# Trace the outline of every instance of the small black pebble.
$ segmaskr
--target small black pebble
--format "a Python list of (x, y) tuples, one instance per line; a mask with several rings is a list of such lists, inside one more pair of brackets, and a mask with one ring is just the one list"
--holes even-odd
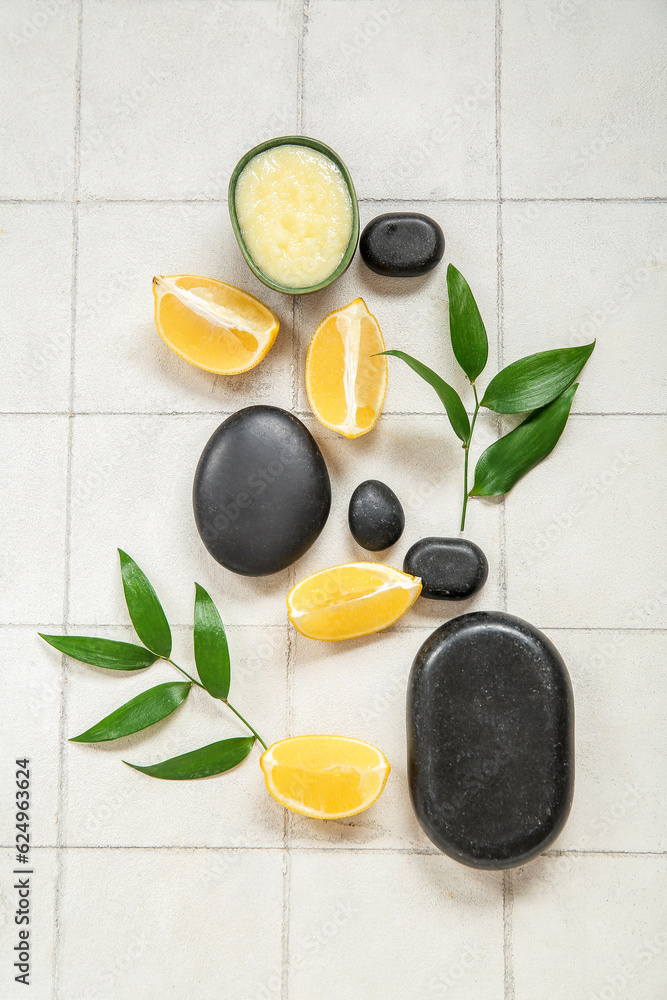
[(414, 544), (408, 551), (404, 560), (404, 572), (420, 577), (422, 581), (421, 596), (429, 599), (444, 600), (464, 600), (475, 594), (485, 584), (488, 574), (488, 563), (484, 553), (476, 544), (466, 539), (431, 537), (425, 537)]
[(357, 543), (369, 551), (379, 551), (394, 545), (400, 538), (404, 529), (405, 519), (402, 506), (395, 494), (386, 484), (376, 480), (367, 480), (358, 485), (354, 491), (350, 500), (348, 515), (350, 530)]
[(361, 236), (359, 247), (362, 258), (369, 268), (380, 275), (399, 277), (414, 277), (422, 275), (433, 269), (442, 258), (445, 250), (445, 241), (441, 227), (430, 217), (416, 213), (387, 213), (377, 217), (367, 224)]

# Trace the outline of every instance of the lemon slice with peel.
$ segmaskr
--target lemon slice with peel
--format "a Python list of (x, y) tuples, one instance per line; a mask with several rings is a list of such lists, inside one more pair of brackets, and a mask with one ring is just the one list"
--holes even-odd
[(290, 621), (301, 634), (313, 639), (334, 641), (358, 637), (378, 631), (391, 625), (409, 609), (418, 597), (422, 586), (420, 579), (383, 564), (359, 562), (341, 565), (320, 571), (302, 580), (294, 586), (287, 596), (287, 605)]
[(202, 369), (219, 374), (239, 374), (255, 366), (265, 357), (275, 340), (279, 327), (279, 321), (275, 314), (259, 300), (241, 289), (217, 280), (194, 275), (156, 276), (153, 283), (155, 302), (155, 321), (159, 334), (168, 346), (180, 357)]
[(382, 752), (370, 744), (358, 739), (324, 735), (311, 735), (288, 738), (273, 744), (263, 754), (260, 761), (269, 793), (286, 808), (309, 817), (323, 819), (336, 819), (354, 815), (369, 807), (379, 798), (385, 786), (391, 766)]
[(306, 386), (310, 405), (317, 419), (325, 426), (349, 438), (355, 438), (368, 432), (375, 426), (383, 407), (387, 385), (387, 359), (377, 354), (386, 349), (379, 325), (362, 298), (357, 298), (346, 306), (327, 315), (317, 328), (310, 342), (306, 363)]

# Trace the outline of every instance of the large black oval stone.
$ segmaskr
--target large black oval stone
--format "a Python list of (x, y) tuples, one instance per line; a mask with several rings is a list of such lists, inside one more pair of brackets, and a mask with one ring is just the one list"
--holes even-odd
[(404, 572), (422, 578), (422, 597), (440, 600), (463, 600), (471, 597), (484, 585), (488, 576), (488, 564), (485, 554), (478, 545), (466, 539), (437, 537), (430, 536), (421, 539), (412, 545), (406, 554), (403, 567)]
[(193, 503), (196, 524), (203, 542), (213, 558), (228, 569), (243, 575), (258, 576), (274, 573), (285, 568), (305, 553), (319, 535), (328, 517), (331, 501), (330, 480), (323, 456), (315, 440), (301, 421), (286, 411), (273, 406), (257, 405), (239, 410), (220, 425), (206, 444), (196, 470), (193, 489)]
[(409, 679), (407, 703), (408, 777), (412, 803), (423, 830), (438, 848), (459, 862), (476, 868), (501, 869), (522, 865), (546, 849), (563, 829), (571, 807), (574, 777), (574, 711), (571, 684), (564, 662), (553, 644), (537, 629), (519, 618), (500, 612), (476, 612), (454, 618), (433, 632), (417, 653)]
[(361, 235), (359, 247), (362, 258), (367, 266), (376, 273), (387, 276), (412, 277), (423, 275), (433, 269), (442, 258), (445, 250), (445, 241), (441, 227), (430, 217), (417, 213), (387, 213), (377, 217), (367, 224)]
[(357, 486), (351, 497), (348, 512), (348, 521), (351, 532), (358, 544), (370, 551), (381, 551), (395, 544), (399, 539), (404, 529), (405, 518), (402, 506), (393, 490), (381, 481), (375, 480), (366, 480)]

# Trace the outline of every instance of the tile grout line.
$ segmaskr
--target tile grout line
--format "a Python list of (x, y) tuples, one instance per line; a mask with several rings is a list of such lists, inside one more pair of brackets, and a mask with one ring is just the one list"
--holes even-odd
[[(503, 197), (502, 201), (510, 204), (557, 203), (591, 203), (614, 204), (667, 204), (667, 199), (663, 196), (627, 197), (600, 197), (592, 196), (551, 198), (539, 197), (513, 197)], [(443, 204), (451, 202), (466, 204), (493, 204), (497, 202), (497, 197), (460, 198), (456, 197), (398, 198), (382, 198), (358, 197), (358, 201), (371, 203), (382, 202), (417, 202)]]
[[(74, 415), (74, 362), (78, 271), (79, 222), (78, 215), (80, 150), (83, 0), (79, 0), (77, 15), (77, 40), (75, 72), (72, 199), (71, 203), (72, 233), (70, 331), (69, 402), (67, 440), (65, 513), (65, 557), (63, 603), (63, 620), (66, 632), (70, 610), (69, 593), (71, 545), (71, 514), (72, 446)], [(60, 696), (59, 728), (58, 791), (56, 823), (56, 867), (54, 897), (53, 953), (51, 983), (52, 1000), (57, 1000), (59, 993), (59, 983), (62, 935), (60, 916), (60, 910), (63, 879), (63, 829), (66, 787), (65, 764), (65, 745), (67, 674), (66, 657), (62, 656), (61, 673), (62, 684)]]
[(504, 1000), (514, 1000), (515, 994), (513, 959), (513, 921), (514, 895), (511, 869), (503, 872), (502, 888), (503, 894), (503, 949), (504, 971)]
[(587, 856), (642, 857), (667, 857), (667, 851), (652, 851), (594, 850), (596, 849), (586, 850), (573, 848), (571, 849), (551, 849), (544, 852), (542, 856), (550, 858), (556, 858), (568, 856)]
[[(504, 363), (504, 281), (503, 258), (503, 218), (502, 159), (501, 126), (502, 122), (501, 89), (502, 61), (502, 0), (496, 0), (495, 37), (495, 134), (496, 156), (496, 214), (497, 236), (497, 317), (498, 369), (502, 370)], [(499, 516), (500, 552), (500, 581), (501, 602), (503, 610), (507, 611), (507, 563), (506, 540), (506, 516), (505, 497), (500, 500)], [(503, 433), (502, 418), (499, 414), (496, 421), (498, 434)]]
[[(510, 204), (577, 203), (622, 204), (667, 204), (667, 198), (663, 196), (629, 197), (598, 197), (594, 196), (550, 198), (528, 197), (504, 197), (503, 201)], [(85, 205), (104, 204), (226, 204), (227, 198), (200, 197), (196, 198), (102, 198), (90, 197), (80, 199), (80, 203)], [(357, 200), (361, 203), (390, 203), (477, 204), (495, 204), (498, 197), (484, 197), (470, 198), (448, 197), (377, 198), (358, 196)], [(50, 204), (71, 204), (67, 198), (0, 198), (0, 204), (33, 204), (37, 205)]]
[(291, 313), (292, 320), (291, 341), (290, 380), (290, 408), (293, 414), (297, 408), (297, 385), (296, 362), (296, 325), (297, 296), (292, 296)]
[[(70, 844), (61, 846), (63, 851), (95, 851), (99, 850), (130, 851), (264, 851), (284, 852), (283, 844), (249, 845), (227, 845), (223, 844), (211, 845), (187, 844), (157, 845), (97, 844)], [(361, 853), (398, 854), (410, 856), (428, 856), (442, 859), (445, 864), (449, 859), (441, 852), (434, 848), (417, 848), (354, 846), (309, 845), (293, 844), (290, 849), (293, 852), (334, 853)], [(554, 850), (550, 849), (537, 856), (536, 861), (542, 858), (555, 859), (563, 857), (607, 857), (658, 858), (667, 860), (667, 851), (598, 850), (572, 849)], [(56, 844), (33, 844), (30, 850), (59, 850)], [(15, 851), (15, 844), (0, 844), (0, 851)]]
[[(213, 410), (125, 411), (121, 410), (77, 411), (62, 410), (42, 411), (0, 411), (0, 418), (19, 417), (125, 417), (216, 417), (233, 415), (237, 411), (221, 408)], [(662, 418), (667, 417), (667, 411), (573, 411), (568, 419), (586, 417), (633, 417)], [(429, 411), (392, 411), (383, 409), (382, 415), (392, 417), (420, 417), (437, 418), (444, 421), (446, 416), (437, 410)], [(311, 410), (292, 407), (292, 412), (297, 415), (309, 418), (315, 422), (315, 418)], [(494, 415), (489, 412), (478, 415), (478, 420), (484, 417), (491, 419)], [(466, 411), (470, 417), (472, 411)]]
[[(502, 0), (496, 0), (495, 23), (495, 100), (496, 186), (497, 266), (498, 370), (502, 370), (504, 363), (504, 293), (503, 246), (502, 136), (501, 132), (502, 118)], [(511, 871), (504, 871), (502, 882), (503, 958), (503, 1000), (515, 1000), (514, 980), (512, 936), (513, 912), (513, 891)], [(500, 503), (500, 588), (502, 609), (507, 612), (507, 561), (505, 496)], [(502, 417), (497, 416), (498, 433), (502, 433)]]
[(292, 381), (291, 388), (291, 409), (293, 414), (308, 415), (312, 415), (310, 411), (300, 410), (298, 405), (299, 399), (299, 389), (301, 376), (300, 367), (301, 358), (300, 345), (300, 331), (302, 319), (302, 308), (299, 296), (293, 296), (292, 321), (292, 341), (291, 374)]
[[(285, 809), (283, 820), (283, 880), (281, 944), (281, 967), (280, 986), (281, 1000), (289, 1000), (289, 973), (291, 902), (291, 815)], [(304, 48), (307, 29), (309, 0), (300, 0), (297, 53), (296, 106), (296, 134), (303, 134), (304, 62)], [(298, 408), (299, 348), (297, 333), (298, 320), (300, 316), (300, 304), (297, 296), (292, 297), (291, 383), (290, 397), (292, 412)], [(292, 734), (293, 707), (292, 692), (292, 670), (295, 650), (294, 639), (289, 622), (286, 627), (285, 640), (286, 723), (288, 736)], [(288, 568), (288, 589), (293, 588), (296, 578), (296, 571), (293, 565)]]
[[(281, 954), (281, 1000), (289, 1000), (289, 971), (291, 900), (292, 848), (292, 817), (290, 811), (285, 809), (283, 817), (283, 842), (282, 847), (283, 863)], [(293, 668), (295, 653), (295, 638), (289, 621), (285, 629), (285, 672), (286, 694), (286, 735), (291, 737), (293, 722)], [(296, 571), (293, 564), (288, 571), (288, 591), (293, 587), (296, 580)]]
[[(281, 1000), (289, 1000), (289, 956), (291, 881), (291, 854), (289, 848), (283, 846), (283, 889), (282, 912), (281, 949), (281, 974), (280, 978)], [(285, 836), (287, 841), (289, 825), (289, 819), (286, 815), (284, 821)]]
[[(667, 632), (667, 626), (600, 626), (548, 625), (541, 624), (539, 630), (546, 631), (594, 632), (656, 633), (661, 634)], [(0, 630), (5, 628), (32, 629), (63, 627), (63, 622), (0, 622)], [(86, 629), (114, 629), (132, 631), (126, 622), (107, 623), (86, 623), (68, 622), (69, 628)], [(227, 622), (226, 629), (285, 629), (285, 623), (269, 623), (260, 625), (250, 622)], [(396, 633), (433, 629), (433, 623), (424, 621), (409, 625), (394, 625), (389, 627)], [(192, 623), (172, 623), (172, 629), (192, 630)], [(452, 618), (456, 614), (452, 610)]]
[[(496, 157), (496, 214), (497, 236), (497, 317), (498, 371), (502, 370), (504, 363), (504, 274), (503, 269), (502, 160), (501, 137), (501, 83), (502, 61), (502, 0), (496, 0), (495, 33), (495, 135)], [(507, 612), (507, 563), (506, 540), (506, 517), (505, 496), (499, 503), (500, 581), (501, 602), (503, 610)], [(503, 433), (502, 416), (498, 415), (496, 421), (498, 436)]]
[(301, 0), (300, 5), (300, 22), (298, 32), (297, 59), (296, 118), (297, 134), (302, 134), (303, 122), (304, 84), (304, 55), (305, 37), (307, 33), (307, 27), (309, 16), (309, 4), (310, 0)]

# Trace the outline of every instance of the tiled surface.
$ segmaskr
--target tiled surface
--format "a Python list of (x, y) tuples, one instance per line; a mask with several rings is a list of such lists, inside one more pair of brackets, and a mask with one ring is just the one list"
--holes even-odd
[[(667, 416), (582, 416), (573, 416), (552, 456), (515, 487), (506, 504), (508, 602), (514, 612), (546, 626), (651, 627), (667, 627), (667, 576), (663, 557), (665, 512), (667, 508), (667, 468), (661, 459), (667, 446)], [(586, 382), (584, 378), (578, 391), (585, 392)]]
[[(283, 882), (281, 852), (186, 850), (165, 851), (75, 850), (66, 852), (60, 895), (62, 964), (56, 985), (61, 996), (91, 1000), (129, 1000), (137, 996), (158, 1000), (167, 995), (201, 997), (207, 1000), (220, 996), (220, 982), (224, 982), (225, 997), (235, 1000), (262, 995), (280, 972)], [(104, 919), (90, 920), (90, 907), (104, 914)]]
[(304, 42), (303, 126), (306, 134), (327, 136), (351, 169), (359, 196), (367, 198), (491, 198), (495, 196), (495, 0), (419, 0), (418, 4), (394, 0), (379, 5), (371, 0), (316, 0), (308, 8), (308, 29)]
[(507, 363), (534, 352), (538, 330), (543, 349), (597, 342), (582, 379), (581, 390), (575, 398), (573, 412), (602, 413), (664, 413), (667, 400), (664, 366), (657, 363), (664, 343), (664, 303), (667, 296), (667, 207), (666, 203), (524, 202), (503, 205), (504, 251), (504, 356)]
[(572, 814), (557, 844), (559, 850), (656, 852), (667, 850), (664, 815), (667, 739), (664, 726), (663, 681), (664, 633), (639, 628), (620, 630), (554, 629), (547, 632), (565, 659), (572, 679), (575, 702), (576, 784)]
[(0, 407), (3, 412), (62, 411), (69, 408), (71, 327), (72, 208), (65, 204), (33, 204), (23, 203), (0, 203), (0, 270), (3, 289), (2, 345), (3, 363), (0, 369)]
[(77, 114), (77, 4), (68, 0), (53, 3), (13, 0), (2, 5), (0, 12), (0, 62), (5, 69), (1, 115), (4, 153), (0, 185), (0, 196), (4, 198), (69, 198), (72, 192), (75, 158), (74, 133)]
[(63, 416), (1, 414), (0, 419), (0, 466), (3, 470), (2, 549), (0, 553), (0, 623), (5, 624), (26, 624), (36, 622), (61, 622), (63, 615), (63, 582), (66, 547), (66, 521), (68, 420)]
[(469, 873), (443, 856), (353, 852), (317, 854), (296, 851), (291, 860), (291, 901), (295, 914), (289, 938), (289, 996), (303, 1000), (317, 996), (325, 1000), (334, 1000), (347, 993), (352, 980), (356, 996), (394, 995), (398, 983), (408, 984), (411, 996), (444, 994), (452, 987), (484, 1000), (502, 998), (502, 918), (501, 877), (496, 873)]
[(543, 982), (549, 982), (548, 996), (556, 1000), (569, 1000), (573, 997), (622, 997), (626, 1000), (642, 1000), (664, 996), (667, 906), (667, 868), (664, 857), (572, 855), (566, 857), (542, 859), (519, 871), (514, 878), (512, 909), (515, 995), (526, 1000), (541, 1000), (544, 996)]
[[(665, 435), (665, 5), (654, 0), (9, 0), (0, 12), (5, 163), (0, 188), (2, 277), (0, 646), (5, 682), (0, 736), (0, 954), (13, 949), (13, 760), (28, 755), (32, 764), (34, 901), (33, 995), (39, 1000), (129, 1000), (166, 996), (269, 1000), (433, 996), (486, 1000), (663, 1000), (666, 972), (664, 652), (667, 623)], [(466, 533), (486, 549), (491, 571), (483, 593), (454, 609), (421, 600), (397, 626), (375, 637), (330, 647), (296, 636), (285, 620), (284, 594), (296, 577), (362, 555), (345, 527), (348, 496), (362, 478), (384, 478), (404, 502), (407, 531), (385, 558), (398, 567), (410, 542), (428, 533), (457, 534), (462, 454), (433, 393), (393, 359), (385, 414), (371, 436), (346, 442), (310, 417), (302, 377), (308, 340), (323, 315), (361, 294), (380, 321), (388, 346), (415, 353), (465, 393), (448, 344), (443, 266), (424, 279), (381, 280), (356, 260), (337, 285), (295, 303), (263, 289), (249, 273), (233, 240), (225, 198), (230, 169), (250, 144), (292, 130), (317, 135), (340, 151), (356, 180), (362, 221), (404, 207), (429, 213), (443, 225), (450, 259), (471, 281), (490, 335), (489, 374), (525, 353), (598, 339), (556, 452), (502, 501), (470, 501)], [(406, 790), (404, 699), (406, 673), (422, 641), (444, 618), (474, 608), (505, 608), (545, 629), (569, 665), (576, 701), (577, 780), (572, 818), (548, 855), (506, 876), (467, 870), (437, 853), (415, 822)], [(232, 699), (268, 739), (316, 730), (360, 736), (384, 748), (393, 767), (385, 793), (371, 810), (342, 823), (322, 824), (284, 813), (265, 793), (256, 751), (236, 772), (198, 783), (160, 783), (125, 768), (121, 758), (145, 764), (242, 731), (240, 724), (196, 690), (178, 712), (146, 734), (96, 748), (66, 741), (148, 685), (144, 673), (120, 675), (68, 662), (39, 642), (37, 629), (130, 638), (115, 547), (127, 549), (148, 572), (174, 625), (175, 661), (190, 667), (194, 580), (208, 588), (224, 613), (234, 665)], [(298, 565), (272, 579), (247, 580), (219, 568), (200, 545), (192, 519), (190, 488), (199, 452), (224, 415), (254, 401), (294, 408), (318, 439), (332, 474), (333, 512), (320, 540)], [(153, 329), (152, 275), (180, 271), (216, 276), (256, 293), (279, 313), (282, 331), (270, 355), (255, 372), (227, 381), (194, 369), (168, 352)], [(497, 419), (487, 413), (478, 421), (477, 454), (498, 434)], [(7, 962), (0, 969), (0, 997), (23, 996)], [(175, 675), (171, 667), (151, 667), (153, 684)]]
[(301, 6), (282, 0), (244, 0), (240, 2), (176, 2), (163, 0), (86, 0), (81, 72), (81, 122), (80, 183), (82, 195), (97, 198), (226, 198), (229, 176), (237, 160), (248, 148), (271, 135), (291, 133), (296, 125), (297, 22)]
[(667, 25), (667, 10), (661, 0), (621, 0), (505, 0), (502, 5), (502, 124), (503, 192), (506, 197), (551, 198), (654, 198), (667, 196), (667, 166), (663, 155), (667, 131), (663, 110), (667, 91), (667, 65), (664, 42)]

